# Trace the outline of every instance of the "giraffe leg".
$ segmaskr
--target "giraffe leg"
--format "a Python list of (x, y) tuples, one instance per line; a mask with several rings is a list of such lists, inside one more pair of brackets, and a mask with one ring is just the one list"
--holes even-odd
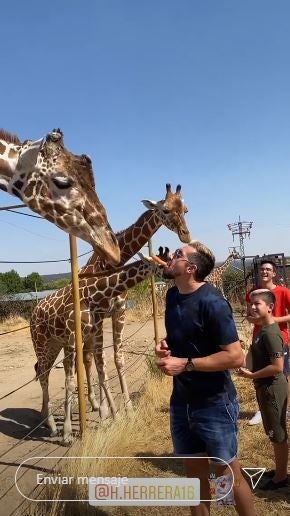
[(84, 346), (83, 353), (83, 360), (86, 374), (88, 390), (88, 398), (91, 405), (93, 411), (96, 411), (100, 409), (96, 396), (93, 383), (92, 368), (92, 364), (94, 356), (91, 350), (94, 348), (92, 346), (93, 339), (90, 339), (90, 340), (87, 344), (88, 349), (90, 349), (90, 351), (86, 351), (85, 347)]
[(69, 338), (69, 343), (64, 348), (64, 353), (65, 357), (63, 361), (65, 373), (65, 389), (66, 393), (65, 404), (65, 416), (63, 428), (63, 441), (66, 445), (72, 441), (72, 424), (71, 420), (72, 412), (72, 401), (75, 388), (74, 367), (75, 349), (74, 334), (71, 334)]
[(107, 401), (110, 407), (113, 418), (115, 418), (117, 413), (116, 406), (111, 392), (108, 385), (109, 380), (107, 375), (106, 366), (103, 347), (103, 319), (97, 322), (99, 323), (96, 325), (95, 342), (95, 347), (94, 357), (97, 370), (98, 374), (100, 393), (100, 418), (103, 419), (105, 418), (108, 412)]
[(112, 315), (112, 328), (113, 332), (114, 354), (114, 358), (115, 364), (119, 378), (120, 384), (125, 406), (126, 413), (129, 413), (133, 411), (133, 408), (128, 389), (124, 369), (125, 364), (123, 352), (122, 347), (122, 337), (124, 328), (125, 320), (125, 310), (121, 311), (114, 311)]
[(49, 427), (50, 431), (50, 435), (53, 437), (57, 435), (57, 428), (52, 411), (49, 396), (49, 377), (50, 371), (57, 356), (60, 350), (52, 347), (51, 346), (49, 355), (44, 362), (44, 360), (40, 358), (37, 367), (37, 375), (39, 375), (39, 379), (42, 390), (43, 398), (41, 414), (42, 419), (45, 420), (45, 424)]

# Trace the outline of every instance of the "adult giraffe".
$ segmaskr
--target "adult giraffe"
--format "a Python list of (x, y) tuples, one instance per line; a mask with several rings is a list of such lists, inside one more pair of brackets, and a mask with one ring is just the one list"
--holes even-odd
[[(84, 343), (84, 358), (88, 384), (89, 399), (94, 410), (100, 408), (100, 417), (104, 418), (108, 411), (107, 398), (114, 414), (115, 410), (108, 387), (104, 384), (106, 377), (103, 349), (103, 318), (112, 315), (114, 350), (114, 356), (125, 404), (129, 410), (131, 403), (124, 373), (124, 359), (121, 350), (122, 334), (124, 326), (126, 302), (126, 291), (129, 287), (122, 289), (122, 296), (115, 290), (113, 299), (109, 289), (104, 292), (98, 292), (100, 285), (100, 280), (96, 275), (101, 274), (105, 276), (115, 271), (106, 264), (102, 263), (95, 252), (86, 265), (80, 271), (81, 275), (92, 275), (90, 286), (90, 296), (94, 295), (95, 300), (99, 297), (99, 303), (89, 304), (89, 290), (85, 287), (80, 290), (82, 297), (82, 311), (81, 315), (83, 327), (91, 325), (89, 330), (83, 331)], [(149, 209), (140, 216), (136, 222), (122, 232), (116, 234), (121, 252), (120, 267), (139, 251), (153, 234), (163, 225), (177, 233), (180, 239), (185, 243), (190, 241), (190, 235), (185, 223), (184, 214), (187, 210), (181, 197), (181, 185), (177, 186), (175, 194), (171, 189), (171, 185), (166, 184), (166, 198), (158, 202), (146, 200), (142, 201)], [(31, 330), (33, 343), (38, 360), (37, 373), (40, 375), (51, 367), (61, 348), (66, 346), (67, 339), (73, 340), (73, 336), (67, 333), (66, 328), (69, 322), (66, 311), (67, 304), (71, 298), (71, 287), (68, 286), (40, 302), (34, 310), (31, 319)], [(95, 356), (100, 386), (100, 407), (97, 402), (92, 383), (91, 367), (93, 354), (86, 350), (96, 349)], [(48, 374), (41, 377), (44, 400), (48, 399)], [(91, 318), (97, 316), (97, 323), (92, 325)], [(46, 417), (48, 412), (43, 410), (42, 415)], [(135, 269), (131, 269), (133, 275)], [(47, 406), (46, 400), (43, 405)], [(95, 275), (95, 284), (93, 281)]]
[(238, 252), (234, 250), (233, 250), (222, 265), (214, 268), (212, 272), (205, 278), (205, 282), (206, 281), (212, 284), (221, 291), (221, 292), (224, 298), (225, 296), (223, 288), (223, 275), (225, 272), (229, 267), (233, 261), (240, 258), (240, 256)]
[[(119, 266), (121, 266), (134, 256), (148, 241), (163, 224), (166, 227), (177, 234), (181, 242), (186, 243), (190, 242), (191, 238), (185, 220), (184, 215), (188, 211), (181, 196), (181, 185), (177, 185), (175, 193), (173, 192), (169, 182), (166, 186), (166, 193), (165, 198), (159, 201), (147, 200), (141, 201), (148, 209), (138, 218), (136, 222), (124, 230), (116, 234), (121, 254)], [(125, 290), (122, 295), (116, 297), (110, 313), (104, 314), (103, 318), (112, 316), (113, 346), (114, 344), (114, 360), (120, 383), (126, 409), (130, 410), (132, 407), (124, 371), (124, 357), (122, 351), (122, 337), (125, 321), (126, 301), (127, 293)], [(110, 271), (112, 273), (112, 267), (102, 262), (95, 252), (85, 266), (81, 268), (80, 275)], [(85, 351), (86, 345), (84, 348), (84, 361), (88, 385), (92, 385), (92, 354)], [(106, 417), (108, 410), (107, 400), (102, 385), (100, 381), (100, 415), (102, 419)], [(90, 390), (90, 399), (93, 410), (98, 410), (98, 405), (92, 387)], [(98, 332), (99, 339), (95, 346), (100, 350), (103, 349), (103, 336), (102, 332)], [(101, 363), (105, 364), (105, 360), (103, 355)]]
[(120, 256), (117, 240), (108, 222), (106, 213), (94, 190), (94, 180), (91, 159), (85, 155), (78, 156), (73, 154), (64, 147), (63, 133), (58, 129), (48, 134), (45, 139), (34, 141), (28, 140), (22, 143), (18, 138), (0, 129), (0, 189), (19, 198), (30, 208), (60, 228), (91, 243), (98, 254), (112, 265), (118, 264)]
[[(35, 367), (43, 392), (43, 401), (41, 415), (47, 422), (53, 436), (57, 435), (57, 429), (51, 409), (49, 400), (48, 381), (50, 371), (57, 356), (63, 346), (65, 358), (63, 360), (66, 380), (65, 385), (66, 394), (65, 405), (65, 417), (63, 429), (63, 439), (65, 443), (70, 442), (72, 436), (71, 415), (72, 396), (75, 390), (74, 371), (74, 356), (75, 348), (74, 325), (74, 310), (71, 286), (61, 289), (63, 295), (60, 299), (58, 291), (43, 299), (37, 306), (32, 315), (31, 322), (31, 334), (38, 361)], [(114, 306), (115, 298), (153, 274), (161, 275), (162, 267), (149, 260), (142, 260), (126, 265), (122, 268), (115, 268), (114, 272), (96, 277), (95, 273), (91, 277), (81, 278), (79, 282), (83, 340), (85, 347), (93, 350), (96, 362), (100, 384), (111, 407), (113, 418), (116, 414), (116, 407), (108, 385), (108, 379), (105, 365), (102, 361), (103, 357), (103, 348), (97, 348), (96, 343), (102, 341), (103, 332), (102, 325), (104, 314), (110, 313)], [(90, 400), (95, 397), (92, 382), (88, 386)], [(59, 307), (59, 303), (63, 303), (61, 314), (56, 315)]]

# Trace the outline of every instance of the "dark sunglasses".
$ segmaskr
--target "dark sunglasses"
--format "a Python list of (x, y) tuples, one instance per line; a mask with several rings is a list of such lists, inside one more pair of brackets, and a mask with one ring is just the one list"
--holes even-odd
[(172, 256), (172, 257), (177, 259), (181, 258), (185, 258), (184, 257), (182, 249), (178, 248), (180, 249), (176, 249)]

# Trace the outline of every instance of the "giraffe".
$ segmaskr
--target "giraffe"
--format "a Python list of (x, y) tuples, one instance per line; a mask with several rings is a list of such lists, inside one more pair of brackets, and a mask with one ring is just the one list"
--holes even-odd
[(46, 135), (45, 139), (35, 141), (27, 140), (22, 144), (18, 138), (0, 129), (0, 189), (18, 197), (30, 208), (60, 228), (91, 243), (98, 253), (111, 264), (116, 266), (119, 261), (120, 255), (117, 241), (108, 222), (106, 213), (94, 190), (94, 180), (91, 159), (85, 155), (79, 156), (73, 154), (64, 147), (63, 133), (57, 129)]
[[(99, 409), (102, 420), (106, 416), (108, 409), (107, 405), (108, 391), (103, 389), (103, 381), (105, 366), (103, 351), (103, 317), (112, 316), (114, 351), (114, 357), (123, 395), (125, 406), (130, 409), (131, 403), (124, 373), (124, 359), (121, 350), (122, 335), (125, 321), (126, 295), (126, 288), (121, 295), (117, 295), (111, 300), (109, 310), (106, 301), (104, 305), (100, 294), (98, 326), (98, 332), (95, 326), (91, 331), (90, 338), (84, 339), (84, 360), (87, 378), (89, 399), (94, 411)], [(137, 221), (126, 229), (116, 234), (117, 240), (121, 251), (120, 266), (124, 264), (139, 251), (153, 234), (163, 225), (176, 233), (183, 242), (190, 242), (190, 235), (185, 222), (184, 214), (188, 211), (181, 197), (181, 185), (177, 186), (175, 194), (171, 189), (171, 185), (167, 184), (165, 200), (157, 201), (142, 200), (143, 204), (148, 208), (137, 220)], [(54, 342), (58, 340), (58, 335), (54, 336), (53, 326), (58, 328), (59, 337), (63, 334), (63, 326), (66, 322), (64, 315), (67, 300), (71, 287), (65, 289), (61, 289), (52, 297), (46, 298), (39, 303), (34, 310), (31, 320), (31, 328), (32, 338), (37, 358), (42, 355), (42, 362), (50, 361), (45, 355), (50, 355), (52, 347), (56, 346), (59, 351), (65, 344), (65, 339), (61, 339), (60, 345)], [(100, 273), (109, 275), (113, 268), (102, 262), (96, 252), (95, 252), (88, 262), (80, 271), (80, 276), (89, 274), (95, 276)], [(91, 369), (93, 355), (87, 349), (98, 349), (98, 355), (96, 364), (100, 382), (100, 407), (96, 399), (92, 381)], [(43, 327), (38, 325), (38, 320), (43, 317), (44, 305), (49, 314)], [(81, 318), (85, 320), (89, 317), (88, 311), (85, 307)], [(43, 380), (43, 389), (48, 397), (47, 379)], [(96, 280), (95, 289), (100, 288)], [(46, 324), (50, 327), (46, 330)], [(94, 306), (95, 312), (98, 307)], [(109, 393), (109, 404), (111, 398)], [(42, 372), (46, 367), (42, 367)]]
[[(31, 335), (38, 361), (35, 368), (43, 391), (43, 401), (41, 415), (45, 418), (53, 436), (57, 435), (57, 429), (51, 409), (49, 400), (48, 383), (50, 370), (62, 347), (64, 347), (64, 367), (66, 380), (65, 385), (66, 394), (65, 403), (65, 416), (63, 428), (63, 439), (64, 443), (70, 442), (72, 437), (71, 416), (72, 395), (75, 389), (74, 374), (74, 352), (75, 348), (74, 333), (74, 311), (71, 285), (69, 285), (61, 289), (62, 296), (61, 298), (58, 291), (43, 299), (37, 306), (37, 310), (33, 311), (31, 322)], [(104, 313), (109, 313), (114, 307), (114, 298), (153, 274), (161, 275), (162, 267), (149, 260), (143, 259), (119, 268), (115, 268), (111, 274), (107, 272), (105, 276), (92, 274), (88, 277), (79, 279), (83, 342), (90, 349), (94, 349), (94, 355), (101, 354), (96, 359), (100, 382), (109, 402), (114, 418), (116, 414), (116, 409), (113, 398), (107, 385), (108, 381), (106, 370), (102, 361), (103, 349), (97, 349), (93, 343), (102, 337), (103, 331), (101, 322), (103, 321)], [(56, 315), (60, 303), (64, 303), (61, 315)]]
[[(136, 222), (123, 231), (116, 233), (121, 253), (120, 266), (124, 264), (136, 254), (143, 247), (159, 228), (163, 225), (177, 234), (180, 240), (185, 243), (190, 242), (191, 238), (183, 215), (188, 211), (181, 196), (181, 185), (177, 185), (175, 193), (171, 190), (171, 185), (167, 183), (165, 199), (159, 201), (143, 200), (142, 203), (149, 209), (139, 217)], [(124, 402), (127, 412), (133, 409), (124, 372), (124, 357), (122, 351), (122, 338), (125, 322), (126, 303), (127, 291), (114, 299), (114, 305), (111, 311), (103, 316), (112, 318), (112, 325), (114, 352), (114, 360), (120, 384)], [(84, 362), (88, 386), (89, 396), (93, 411), (99, 409), (101, 420), (108, 415), (108, 400), (102, 387), (103, 382), (99, 381), (100, 389), (100, 407), (97, 402), (92, 384), (92, 364), (93, 354), (87, 352), (84, 346)], [(112, 271), (112, 267), (101, 262), (99, 257), (95, 253), (80, 271), (80, 276), (100, 272)], [(99, 339), (94, 345), (99, 349), (103, 349), (103, 334), (98, 332)], [(101, 362), (105, 368), (105, 359), (103, 355)], [(170, 251), (165, 248), (165, 255)], [(103, 326), (103, 319), (99, 324)], [(96, 364), (98, 372), (100, 367)]]
[(234, 250), (233, 250), (222, 265), (214, 268), (212, 272), (205, 278), (206, 281), (212, 284), (221, 291), (221, 292), (224, 298), (225, 296), (223, 289), (223, 282), (222, 280), (224, 272), (228, 269), (232, 262), (240, 257), (239, 253), (238, 253)]
[[(166, 227), (177, 234), (180, 240), (185, 243), (190, 242), (190, 234), (185, 222), (184, 215), (188, 211), (181, 196), (181, 185), (177, 185), (175, 193), (171, 189), (169, 182), (166, 186), (166, 194), (165, 199), (159, 201), (143, 200), (142, 202), (148, 209), (130, 226), (126, 229), (116, 234), (121, 252), (120, 266), (124, 264), (136, 254), (148, 241), (163, 224)], [(115, 298), (114, 304), (114, 308), (107, 316), (112, 316), (112, 324), (114, 351), (114, 359), (126, 408), (130, 410), (132, 407), (124, 373), (124, 357), (121, 349), (122, 337), (125, 321), (126, 299), (126, 291), (124, 294)], [(99, 409), (101, 418), (105, 418), (108, 412), (107, 402), (100, 381), (100, 408), (98, 405), (90, 385), (92, 384), (91, 376), (92, 358), (92, 354), (84, 352), (84, 361), (90, 394), (90, 400), (93, 410)], [(104, 272), (112, 270), (111, 266), (104, 264), (95, 252), (85, 266), (81, 269), (80, 274), (85, 274), (97, 272), (101, 270)], [(103, 347), (103, 337), (95, 344), (99, 348)]]

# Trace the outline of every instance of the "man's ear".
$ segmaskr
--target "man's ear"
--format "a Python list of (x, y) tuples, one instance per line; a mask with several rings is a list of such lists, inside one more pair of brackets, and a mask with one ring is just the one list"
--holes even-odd
[(188, 264), (188, 267), (187, 268), (191, 273), (196, 271), (197, 270), (197, 266), (194, 264)]

